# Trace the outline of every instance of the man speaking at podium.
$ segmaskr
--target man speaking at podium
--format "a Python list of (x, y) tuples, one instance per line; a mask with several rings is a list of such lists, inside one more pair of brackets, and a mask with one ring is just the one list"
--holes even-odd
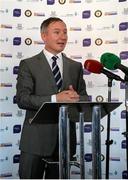
[[(19, 108), (26, 109), (26, 114), (21, 136), (20, 147), (21, 153), (20, 157), (19, 170), (19, 175), (21, 179), (39, 179), (43, 178), (50, 179), (59, 179), (59, 169), (58, 165), (54, 164), (48, 164), (42, 159), (48, 158), (52, 161), (58, 161), (58, 124), (29, 124), (29, 120), (33, 117), (42, 104), (46, 102), (70, 102), (87, 101), (88, 99), (85, 82), (83, 78), (83, 71), (81, 63), (72, 60), (65, 56), (62, 52), (64, 49), (67, 42), (67, 28), (65, 23), (59, 18), (55, 17), (51, 17), (43, 21), (40, 28), (41, 32), (41, 37), (45, 45), (44, 49), (38, 54), (32, 57), (25, 59), (20, 62), (16, 88), (17, 88), (16, 98)], [(75, 124), (73, 120), (75, 112), (71, 107), (69, 114), (70, 118), (70, 150), (71, 158), (76, 152), (76, 137)], [(50, 117), (53, 119), (55, 117)], [(43, 122), (43, 116), (42, 119)]]

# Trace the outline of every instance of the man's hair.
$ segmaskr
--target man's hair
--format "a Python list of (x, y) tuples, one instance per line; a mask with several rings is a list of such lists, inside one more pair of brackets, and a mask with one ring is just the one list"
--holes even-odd
[(57, 22), (58, 21), (65, 22), (63, 20), (57, 17), (51, 17), (43, 21), (40, 27), (40, 32), (42, 33), (46, 32), (46, 31), (48, 27), (52, 22)]

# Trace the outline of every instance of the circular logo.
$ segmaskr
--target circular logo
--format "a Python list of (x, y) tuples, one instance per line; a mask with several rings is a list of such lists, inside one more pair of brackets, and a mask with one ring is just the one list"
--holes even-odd
[(96, 97), (96, 101), (99, 102), (103, 102), (104, 99), (103, 96), (99, 95)]
[(25, 12), (25, 16), (30, 17), (32, 14), (33, 13), (29, 10), (26, 10)]
[(32, 40), (30, 38), (26, 38), (25, 41), (26, 46), (27, 45), (31, 45), (32, 44)]
[(98, 38), (95, 40), (95, 44), (98, 46), (99, 46), (103, 43), (102, 39)]
[(58, 2), (61, 4), (65, 4), (66, 2), (66, 0), (59, 0)]
[(105, 157), (102, 153), (101, 156), (101, 161), (104, 161)]
[(98, 11), (94, 11), (96, 12), (94, 13), (96, 17), (101, 17), (102, 15), (102, 11), (100, 10), (96, 10)]
[(100, 131), (103, 132), (104, 130), (104, 126), (102, 125), (100, 125)]

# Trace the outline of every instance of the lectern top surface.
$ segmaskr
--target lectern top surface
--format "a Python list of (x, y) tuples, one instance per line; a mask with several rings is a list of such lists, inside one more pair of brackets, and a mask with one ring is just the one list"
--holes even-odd
[[(100, 107), (101, 114), (101, 118), (105, 117), (105, 116), (118, 107), (123, 103), (121, 102), (96, 102), (80, 101), (82, 102), (72, 103), (63, 102), (61, 103), (53, 103), (49, 102), (43, 103), (41, 107), (39, 109), (35, 115), (31, 120), (30, 123), (40, 123), (38, 124), (45, 123), (57, 123), (59, 114), (59, 108), (63, 106), (76, 106), (79, 112), (84, 112), (85, 114), (85, 122), (91, 122), (92, 120), (92, 111), (93, 107), (97, 107), (96, 106)], [(57, 120), (54, 122), (53, 122), (52, 117)], [(77, 117), (76, 119), (78, 119)], [(43, 122), (42, 120), (43, 118)], [(77, 120), (76, 121), (77, 123)]]

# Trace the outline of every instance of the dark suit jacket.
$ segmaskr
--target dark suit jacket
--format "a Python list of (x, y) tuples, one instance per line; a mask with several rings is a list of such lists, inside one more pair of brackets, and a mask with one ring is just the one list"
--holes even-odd
[[(33, 117), (41, 105), (45, 102), (51, 102), (51, 95), (55, 94), (57, 93), (57, 89), (53, 75), (50, 67), (43, 52), (41, 52), (35, 56), (21, 61), (19, 66), (19, 70), (17, 80), (17, 89), (16, 98), (19, 108), (26, 109), (26, 113), (25, 120), (23, 126), (20, 144), (20, 148), (22, 151), (40, 155), (45, 156), (50, 156), (53, 152), (56, 145), (57, 140), (58, 126), (57, 124), (29, 124), (29, 119)], [(73, 85), (73, 87), (80, 95), (80, 100), (84, 100), (86, 101), (88, 97), (86, 91), (85, 81), (83, 79), (83, 72), (81, 63), (76, 62), (70, 59), (63, 55), (63, 79), (62, 90), (68, 90), (69, 85)], [(75, 154), (76, 139), (75, 128), (75, 123), (73, 122), (76, 117), (75, 113), (77, 112), (75, 107), (71, 107), (69, 111), (70, 120), (71, 120), (70, 126), (71, 142), (71, 154)], [(53, 115), (51, 118), (54, 119)], [(43, 116), (42, 119), (43, 122)]]

